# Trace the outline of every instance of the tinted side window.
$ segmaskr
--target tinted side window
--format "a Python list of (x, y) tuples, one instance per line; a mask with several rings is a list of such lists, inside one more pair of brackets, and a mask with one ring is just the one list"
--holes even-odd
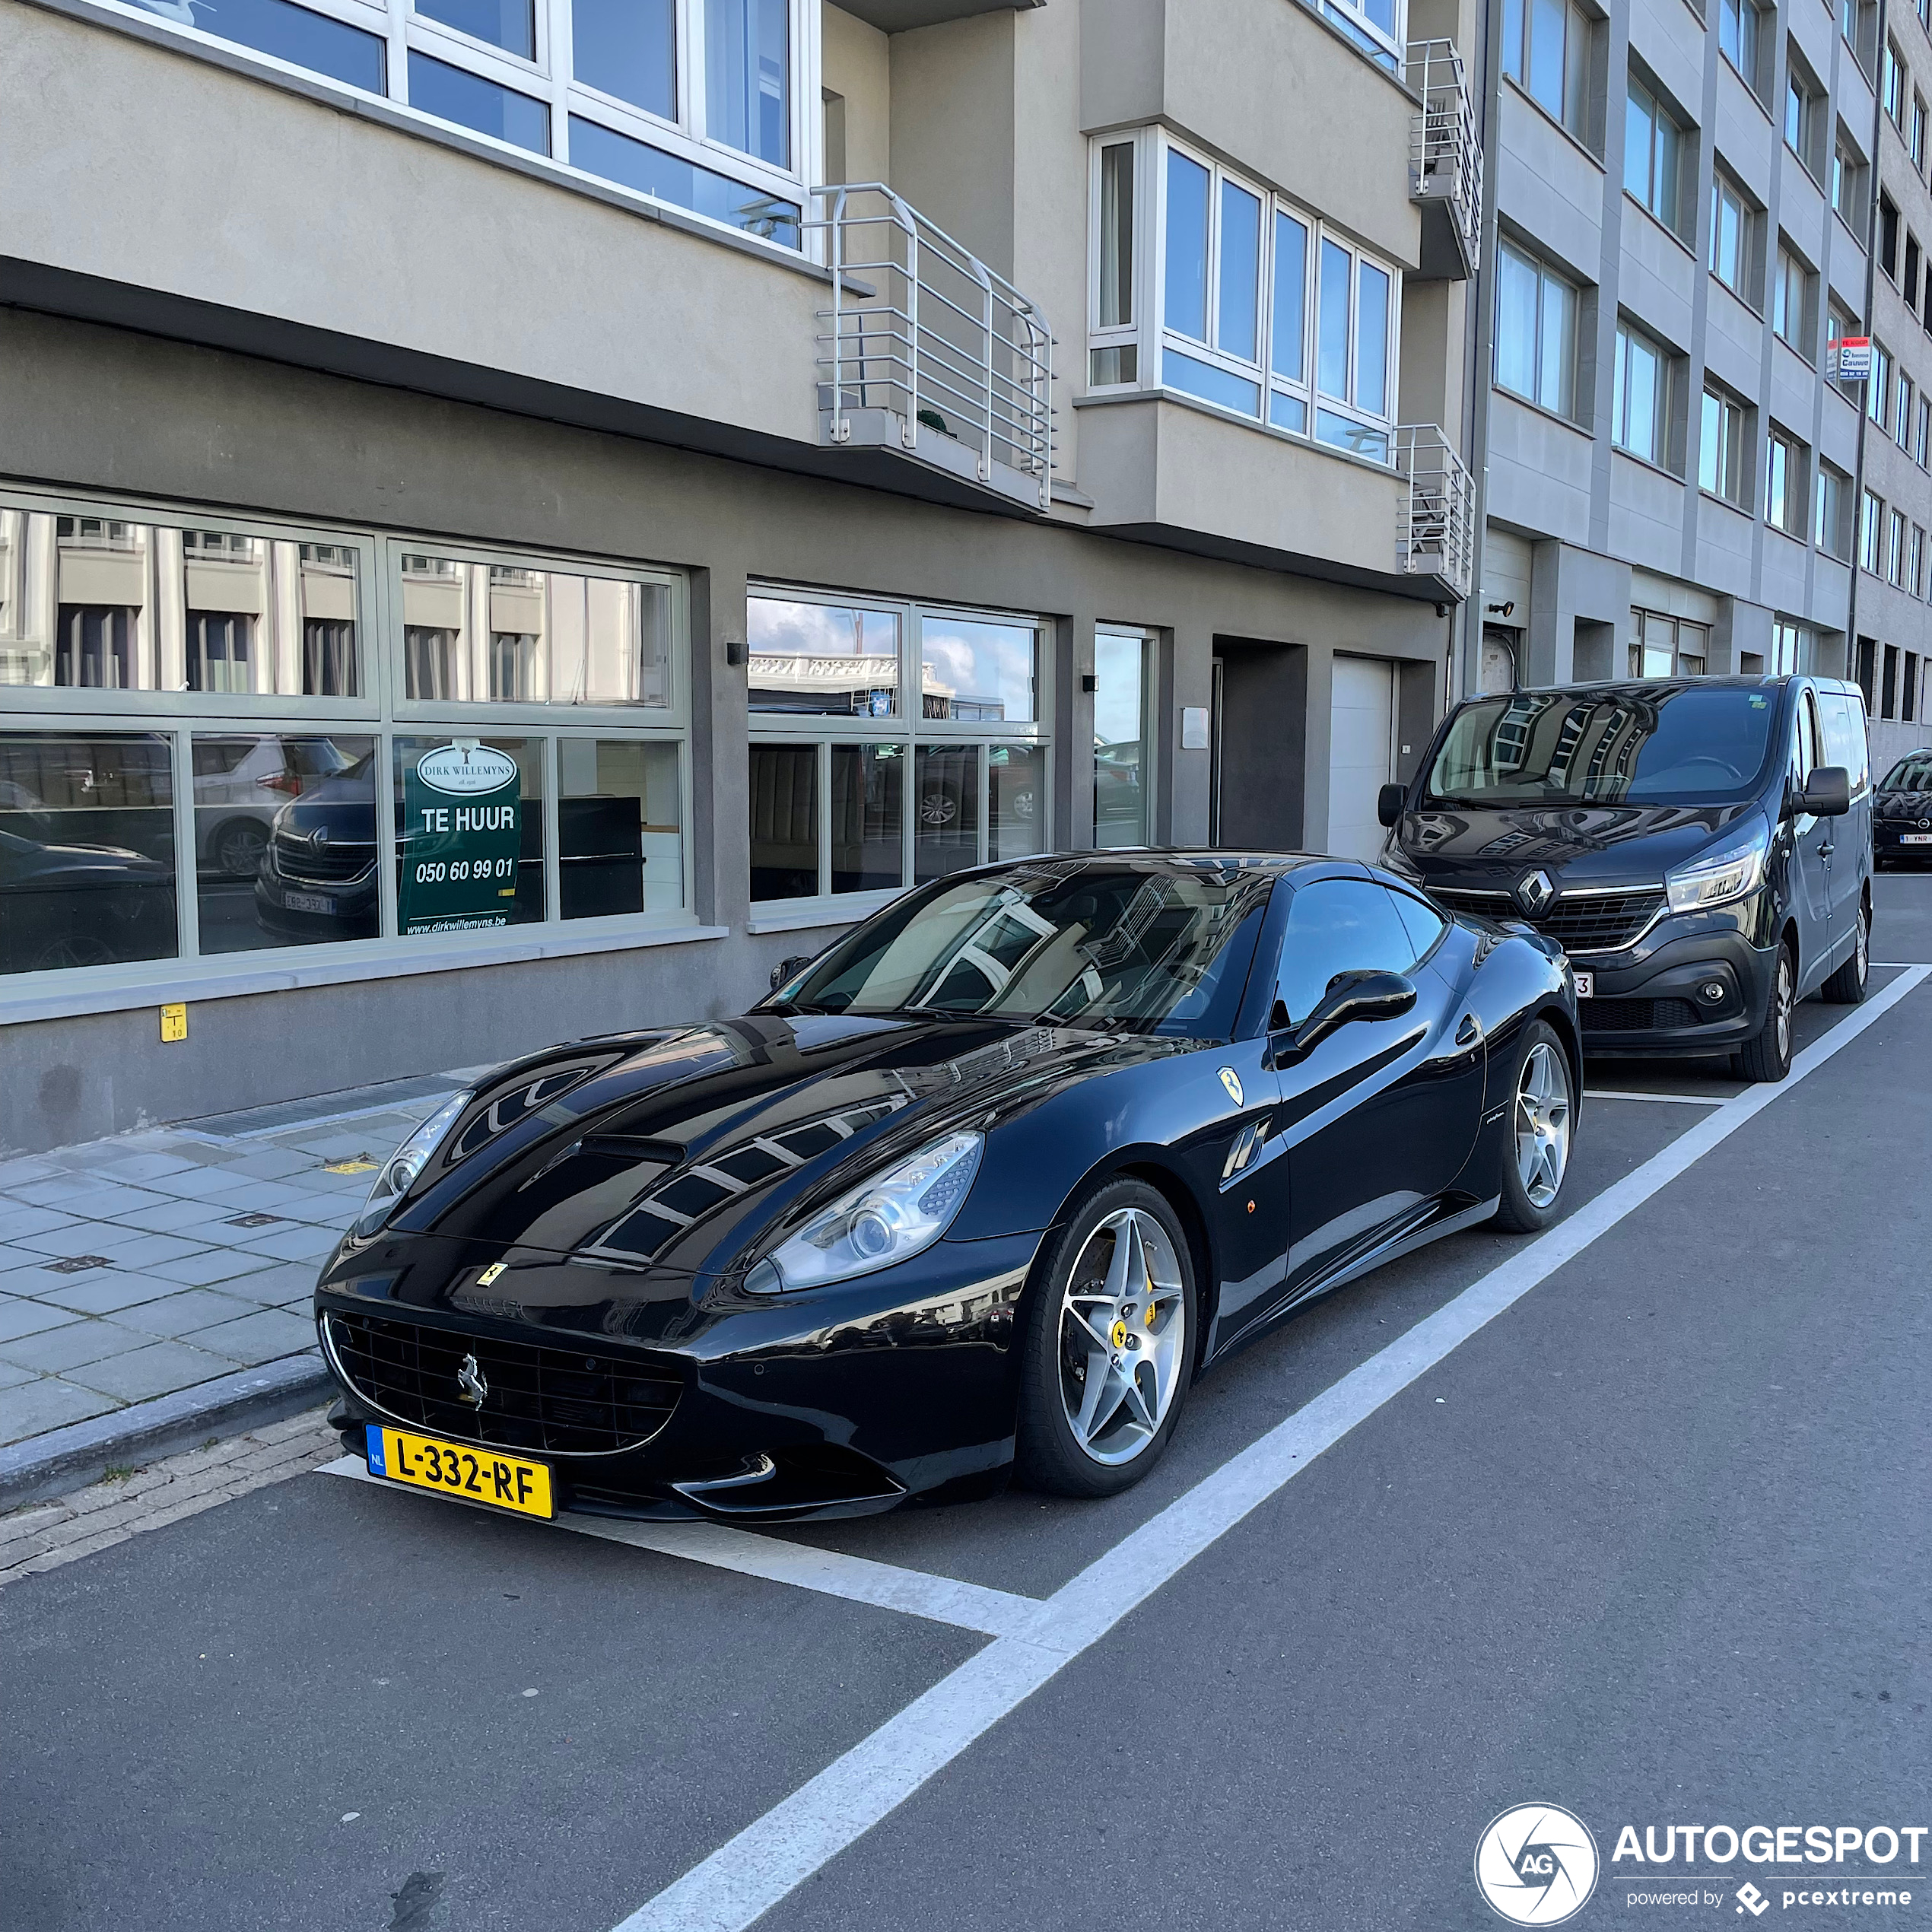
[(1862, 704), (1859, 698), (1847, 694), (1820, 691), (1817, 698), (1822, 721), (1826, 749), (1826, 762), (1841, 765), (1847, 771), (1854, 796), (1868, 783), (1867, 736)]
[(1446, 922), (1426, 904), (1403, 892), (1390, 891), (1390, 896), (1406, 930), (1412, 949), (1412, 964), (1428, 952), (1444, 928)]
[(1290, 1024), (1298, 1025), (1307, 1017), (1336, 975), (1358, 968), (1406, 973), (1418, 952), (1391, 895), (1374, 882), (1331, 879), (1298, 888), (1292, 904), (1277, 983), (1276, 997), (1285, 1006)]

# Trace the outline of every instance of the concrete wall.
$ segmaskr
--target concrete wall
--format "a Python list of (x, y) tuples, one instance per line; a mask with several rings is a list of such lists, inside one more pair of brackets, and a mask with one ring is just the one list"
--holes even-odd
[(842, 100), (845, 151), (844, 170), (834, 176), (828, 169), (828, 180), (857, 183), (891, 180), (891, 49), (887, 34), (831, 4), (821, 6), (821, 76), (824, 87)]

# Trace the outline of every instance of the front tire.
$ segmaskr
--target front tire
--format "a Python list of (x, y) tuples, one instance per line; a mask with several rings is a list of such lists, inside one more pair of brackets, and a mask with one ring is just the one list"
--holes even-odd
[(1016, 1449), (1018, 1473), (1029, 1486), (1053, 1494), (1090, 1498), (1112, 1495), (1137, 1483), (1165, 1452), (1181, 1411), (1192, 1374), (1199, 1303), (1190, 1250), (1177, 1216), (1163, 1195), (1141, 1181), (1124, 1178), (1104, 1184), (1082, 1202), (1042, 1257), (1025, 1327)]
[(1853, 953), (1823, 983), (1820, 996), (1827, 1003), (1850, 1006), (1863, 1003), (1869, 987), (1870, 907), (1861, 897), (1856, 941)]
[(1538, 1019), (1525, 1030), (1516, 1056), (1508, 1135), (1501, 1165), (1496, 1225), (1509, 1232), (1539, 1232), (1555, 1219), (1570, 1155), (1575, 1114), (1571, 1069), (1561, 1041), (1548, 1022)]
[(1763, 1083), (1781, 1082), (1790, 1070), (1796, 999), (1796, 965), (1791, 945), (1781, 943), (1763, 1025), (1756, 1036), (1739, 1051), (1736, 1057), (1740, 1073), (1746, 1081)]

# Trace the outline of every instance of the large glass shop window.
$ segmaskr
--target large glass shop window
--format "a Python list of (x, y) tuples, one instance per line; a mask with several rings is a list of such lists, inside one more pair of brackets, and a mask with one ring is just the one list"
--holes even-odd
[[(439, 734), (398, 736), (393, 742), (399, 933), (410, 936), (534, 923), (544, 919), (543, 742), (516, 738), (469, 738)], [(596, 893), (599, 872), (586, 872), (586, 893)]]
[(0, 512), (6, 547), (20, 546), (20, 606), (0, 654), (0, 685), (128, 691), (191, 692), (227, 697), (299, 696), (353, 698), (362, 695), (358, 553), (353, 547), (275, 539), (218, 529), (151, 525), (110, 517), (11, 510)]
[(0, 974), (173, 958), (177, 945), (173, 787), (170, 741), (161, 734), (78, 735), (23, 732), (0, 733)]
[(564, 738), (558, 744), (560, 917), (567, 920), (620, 914), (680, 910), (683, 904), (684, 870), (678, 747), (672, 744)]
[(195, 734), (191, 741), (199, 942), (203, 955), (376, 937), (380, 927), (377, 837), (376, 745), (373, 737), (356, 735)]

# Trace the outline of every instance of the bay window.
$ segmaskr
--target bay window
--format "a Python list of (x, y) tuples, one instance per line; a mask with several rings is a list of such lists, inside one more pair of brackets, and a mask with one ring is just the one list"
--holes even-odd
[[(194, 27), (336, 81), (717, 221), (796, 249), (802, 243), (805, 187), (818, 166), (805, 151), (797, 103), (818, 98), (819, 9), (803, 0), (238, 0), (194, 12)], [(173, 0), (131, 0), (164, 21), (184, 25), (188, 10)]]
[(1232, 414), (1386, 463), (1392, 459), (1400, 291), (1396, 269), (1325, 228), (1318, 218), (1156, 129), (1095, 142), (1092, 167), (1088, 375), (1092, 388), (1161, 388), (1183, 392)]
[[(1049, 842), (1046, 727), (1038, 702), (1041, 626), (1031, 618), (773, 586), (756, 588), (748, 602), (751, 729), (748, 830), (752, 900), (767, 914), (847, 895), (888, 892), (973, 866), (1045, 850)], [(858, 912), (828, 906), (825, 917), (859, 917)]]

